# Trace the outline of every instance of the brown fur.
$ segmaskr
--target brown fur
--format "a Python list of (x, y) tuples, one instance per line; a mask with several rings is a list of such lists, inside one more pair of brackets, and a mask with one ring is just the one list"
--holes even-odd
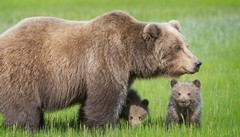
[(123, 118), (128, 121), (129, 125), (131, 125), (133, 126), (141, 124), (144, 119), (149, 115), (148, 111), (148, 107), (149, 101), (146, 99), (141, 100), (140, 96), (139, 96), (135, 90), (131, 89), (130, 90), (129, 92), (128, 92), (126, 104), (123, 107), (123, 109), (120, 115), (120, 118)]
[(172, 89), (170, 101), (168, 107), (168, 111), (165, 125), (168, 129), (170, 125), (176, 123), (180, 124), (184, 123), (189, 125), (193, 125), (199, 127), (200, 125), (202, 106), (201, 100), (200, 87), (201, 85), (199, 80), (196, 80), (192, 82), (177, 82), (176, 80), (172, 80), (171, 83)]
[(169, 23), (145, 23), (137, 21), (132, 17), (125, 13), (120, 11), (113, 12), (104, 14), (86, 23), (82, 22), (65, 20), (51, 17), (39, 17), (27, 18), (8, 30), (0, 36), (0, 111), (3, 115), (5, 125), (10, 125), (17, 124), (31, 130), (38, 129), (43, 123), (43, 112), (48, 111), (56, 110), (68, 107), (77, 103), (81, 103), (84, 111), (84, 116), (82, 122), (89, 127), (101, 127), (107, 124), (115, 125), (117, 123), (121, 109), (126, 99), (128, 89), (137, 77), (147, 78), (151, 77), (160, 76), (178, 77), (184, 74), (197, 72), (199, 67), (196, 65), (197, 59), (187, 48), (187, 44), (181, 33)]

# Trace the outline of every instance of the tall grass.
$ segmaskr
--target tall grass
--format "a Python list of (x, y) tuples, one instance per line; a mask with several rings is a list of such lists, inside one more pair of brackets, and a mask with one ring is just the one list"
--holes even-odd
[[(2, 32), (23, 18), (31, 16), (53, 16), (75, 20), (89, 20), (105, 12), (118, 9), (124, 10), (128, 12), (139, 20), (144, 21), (167, 21), (171, 19), (177, 19), (181, 22), (182, 28), (182, 32), (188, 40), (191, 50), (203, 63), (202, 67), (199, 73), (192, 75), (184, 75), (179, 79), (183, 81), (191, 81), (195, 79), (201, 80), (202, 84), (203, 111), (202, 116), (202, 125), (200, 129), (188, 128), (184, 127), (180, 129), (176, 128), (166, 132), (164, 125), (164, 120), (166, 116), (166, 111), (170, 93), (170, 88), (169, 79), (161, 78), (145, 80), (140, 79), (135, 82), (133, 86), (143, 98), (147, 98), (150, 102), (150, 111), (151, 117), (142, 125), (138, 127), (128, 127), (126, 121), (121, 121), (114, 129), (109, 128), (104, 132), (100, 130), (90, 131), (84, 128), (78, 128), (76, 120), (77, 111), (79, 106), (75, 106), (70, 108), (54, 112), (45, 113), (45, 128), (33, 134), (37, 136), (113, 136), (111, 137), (120, 136), (181, 136), (218, 137), (222, 136), (231, 137), (236, 137), (240, 136), (240, 113), (239, 109), (240, 103), (239, 99), (240, 97), (239, 91), (240, 87), (240, 65), (239, 61), (240, 41), (240, 1), (234, 0), (200, 0), (190, 1), (168, 0), (154, 1), (134, 0), (130, 1), (126, 0), (121, 1), (103, 0), (99, 1), (89, 0), (54, 0), (50, 1), (46, 0), (37, 1), (31, 0), (0, 0), (0, 32)], [(0, 136), (32, 136), (32, 133), (23, 130), (15, 127), (9, 127), (5, 128), (1, 124), (0, 131)], [(0, 121), (2, 121), (2, 116), (0, 116)]]

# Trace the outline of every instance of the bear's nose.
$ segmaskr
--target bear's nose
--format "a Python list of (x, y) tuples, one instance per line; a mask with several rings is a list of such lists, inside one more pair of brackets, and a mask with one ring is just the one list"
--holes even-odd
[(202, 64), (202, 62), (198, 60), (199, 61), (195, 62), (195, 65), (197, 70), (197, 72)]
[(183, 104), (187, 102), (184, 100), (180, 102), (183, 103)]

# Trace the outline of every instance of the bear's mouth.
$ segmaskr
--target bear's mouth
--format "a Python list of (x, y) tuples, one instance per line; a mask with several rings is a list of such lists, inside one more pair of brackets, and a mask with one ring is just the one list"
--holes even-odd
[(184, 107), (188, 107), (190, 103), (188, 102), (183, 102), (185, 103), (179, 102), (179, 106)]
[(197, 72), (198, 72), (199, 69), (196, 69), (195, 67), (194, 71), (190, 71), (183, 67), (183, 70), (188, 74), (193, 74)]
[(200, 68), (199, 67), (195, 67), (194, 70), (196, 72), (198, 72)]

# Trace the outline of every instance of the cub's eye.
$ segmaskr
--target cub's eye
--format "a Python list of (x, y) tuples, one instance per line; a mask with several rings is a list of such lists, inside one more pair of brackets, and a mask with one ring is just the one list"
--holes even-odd
[(178, 93), (179, 97), (181, 94), (182, 93)]
[(192, 95), (190, 94), (192, 93), (188, 93), (188, 96)]
[(142, 117), (140, 115), (139, 118), (140, 122), (142, 119)]
[(133, 116), (131, 114), (129, 117), (129, 120), (132, 120), (133, 118)]

